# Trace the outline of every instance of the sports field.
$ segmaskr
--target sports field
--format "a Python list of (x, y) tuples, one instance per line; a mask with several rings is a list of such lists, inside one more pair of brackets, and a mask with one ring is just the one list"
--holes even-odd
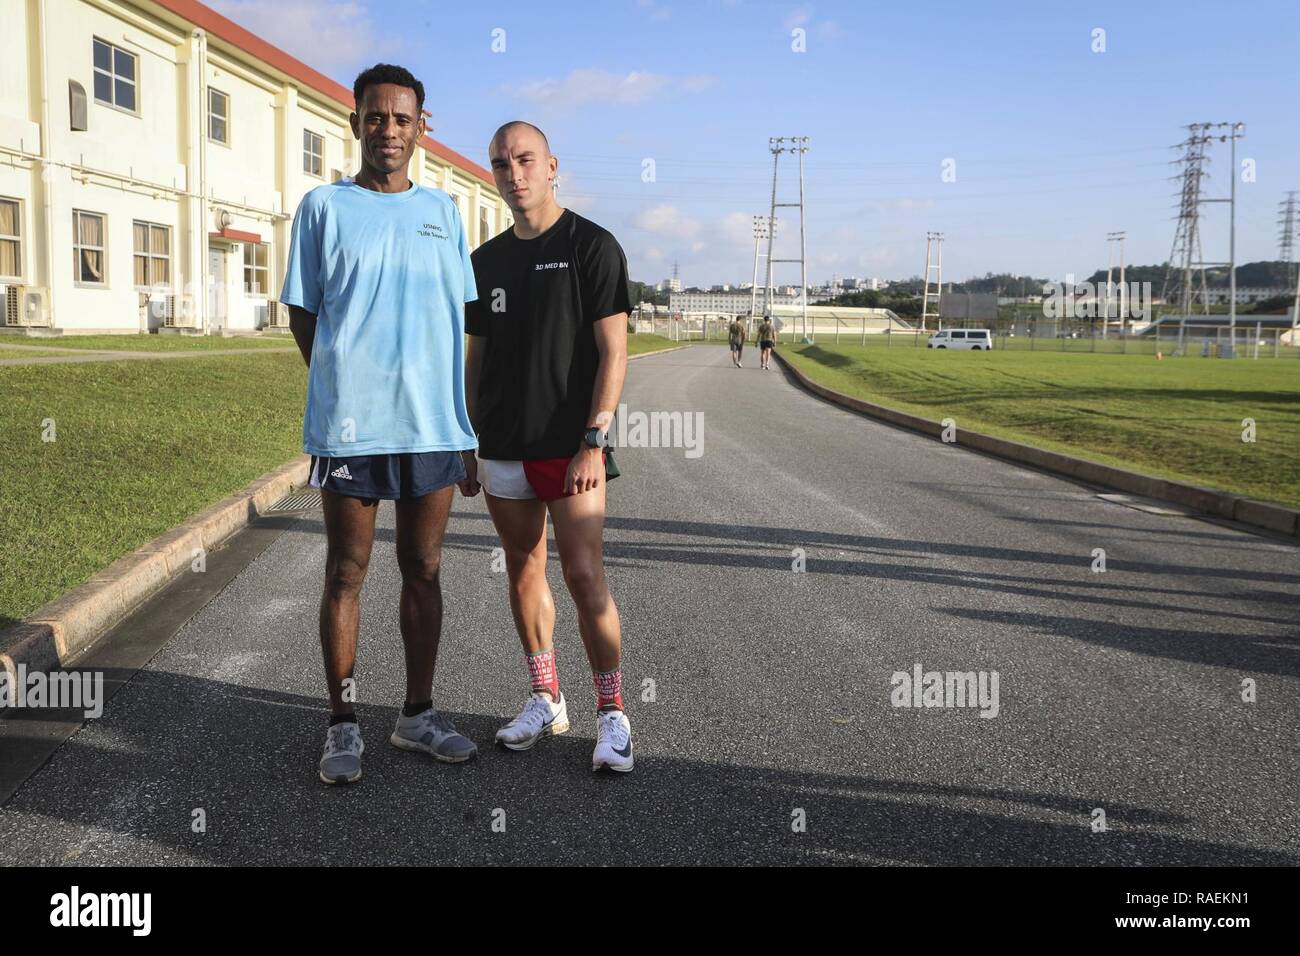
[[(951, 417), (962, 427), (1148, 473), (1294, 506), (1300, 506), (1300, 364), (1284, 361), (1221, 360), (1193, 358), (1157, 360), (1152, 356), (1017, 350), (976, 352), (820, 344), (782, 347), (782, 353), (815, 381), (840, 392), (936, 420)], [(1243, 442), (1243, 419), (1255, 421), (1255, 442)]]

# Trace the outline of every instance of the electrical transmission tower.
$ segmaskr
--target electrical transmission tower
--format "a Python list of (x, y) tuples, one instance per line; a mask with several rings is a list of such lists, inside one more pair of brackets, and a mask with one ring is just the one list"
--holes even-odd
[[(1279, 258), (1285, 263), (1290, 263), (1292, 259), (1294, 241), (1300, 228), (1297, 224), (1299, 217), (1297, 208), (1296, 191), (1290, 191), (1281, 206), (1279, 245)], [(1295, 281), (1296, 293), (1292, 316), (1293, 328), (1300, 323), (1300, 264), (1297, 264)]]
[(1202, 181), (1207, 175), (1205, 167), (1208, 162), (1206, 147), (1212, 138), (1202, 132), (1206, 124), (1193, 123), (1188, 126), (1189, 135), (1178, 147), (1184, 152), (1174, 163), (1181, 164), (1178, 221), (1161, 298), (1167, 303), (1178, 300), (1181, 317), (1189, 316), (1193, 307), (1199, 302), (1203, 312), (1208, 313), (1208, 304), (1205, 293), (1204, 269), (1193, 271), (1202, 258), (1199, 225)]
[[(936, 316), (936, 324), (940, 321), (942, 294), (942, 247), (944, 234), (940, 232), (927, 232), (925, 279), (923, 299), (923, 313), (921, 319), (921, 332), (927, 331), (927, 318), (931, 315)], [(930, 291), (932, 270), (935, 274), (935, 293)], [(934, 307), (931, 311), (931, 298), (934, 298)]]
[[(799, 263), (801, 271), (800, 295), (801, 313), (801, 334), (804, 342), (810, 342), (807, 325), (806, 227), (804, 192), (804, 155), (808, 150), (809, 137), (777, 137), (769, 139), (769, 148), (773, 155), (773, 175), (770, 213), (768, 219), (771, 224), (776, 221), (776, 207), (798, 208), (800, 223), (800, 254), (798, 258), (775, 259), (771, 256), (775, 230), (768, 229), (767, 242), (766, 291), (765, 295), (764, 316), (771, 319), (774, 299), (773, 278), (773, 263)], [(779, 158), (782, 153), (797, 153), (799, 158), (799, 201), (795, 203), (777, 203), (777, 179)]]
[(1280, 228), (1279, 237), (1279, 260), (1285, 263), (1291, 263), (1293, 255), (1293, 245), (1297, 230), (1297, 209), (1298, 205), (1295, 191), (1288, 191), (1287, 199), (1280, 203), (1280, 216), (1278, 222)]
[[(1229, 331), (1233, 344), (1227, 354), (1235, 356), (1236, 294), (1235, 242), (1236, 142), (1244, 136), (1245, 124), (1240, 122), (1189, 123), (1187, 140), (1177, 146), (1184, 152), (1176, 162), (1182, 166), (1178, 223), (1166, 278), (1163, 298), (1168, 302), (1175, 298), (1179, 300), (1181, 316), (1186, 319), (1199, 302), (1202, 314), (1208, 314), (1205, 273), (1206, 267), (1227, 267), (1229, 282)], [(1202, 203), (1229, 202), (1229, 259), (1225, 262), (1202, 260), (1199, 214)], [(1206, 147), (1214, 141), (1231, 143), (1230, 176), (1230, 193), (1228, 197), (1207, 198), (1202, 195), (1202, 186), (1208, 175), (1206, 168), (1209, 161)]]

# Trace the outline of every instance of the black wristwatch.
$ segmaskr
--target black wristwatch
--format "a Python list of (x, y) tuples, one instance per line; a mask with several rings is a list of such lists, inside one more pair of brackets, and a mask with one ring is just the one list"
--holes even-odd
[(607, 446), (607, 433), (596, 425), (584, 431), (583, 440), (585, 447), (593, 449), (603, 448)]

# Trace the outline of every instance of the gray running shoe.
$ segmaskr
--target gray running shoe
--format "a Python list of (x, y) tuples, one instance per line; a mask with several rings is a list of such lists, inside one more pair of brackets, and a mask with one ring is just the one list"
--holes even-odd
[(358, 724), (354, 722), (342, 722), (329, 727), (323, 755), (319, 765), (320, 779), (327, 784), (352, 783), (361, 779), (362, 774), (360, 760), (364, 747)]
[(476, 755), (477, 747), (472, 741), (458, 733), (449, 718), (431, 707), (414, 717), (399, 716), (394, 733), (390, 736), (390, 742), (401, 749), (427, 753), (441, 761), (454, 763), (467, 761)]

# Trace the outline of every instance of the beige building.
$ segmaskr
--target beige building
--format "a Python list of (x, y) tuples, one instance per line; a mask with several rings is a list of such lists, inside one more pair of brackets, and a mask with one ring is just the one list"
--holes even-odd
[[(287, 326), (287, 311), (274, 302), (282, 281), (293, 212), (309, 189), (355, 173), (360, 155), (348, 124), (352, 92), (193, 0), (0, 0), (0, 330), (31, 334), (152, 331), (160, 329), (227, 334)], [(417, 183), (446, 191), (457, 201), (473, 248), (508, 227), (512, 217), (492, 184), (491, 172), (427, 137), (416, 151), (410, 175)]]

